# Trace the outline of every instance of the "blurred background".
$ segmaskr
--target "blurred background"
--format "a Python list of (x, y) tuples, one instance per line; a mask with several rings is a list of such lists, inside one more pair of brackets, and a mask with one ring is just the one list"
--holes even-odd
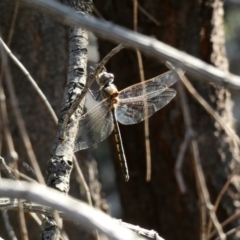
[[(229, 71), (237, 75), (240, 75), (240, 65), (239, 67), (240, 59), (240, 55), (238, 54), (240, 50), (240, 1), (227, 1), (225, 5), (225, 27), (226, 45), (227, 55), (229, 62)], [(236, 129), (238, 133), (239, 136), (240, 134), (240, 100), (240, 94), (232, 92), (232, 96), (234, 103), (234, 105), (233, 112), (236, 123)]]
[[(95, 207), (110, 213), (112, 216), (147, 229), (154, 229), (163, 237), (169, 240), (182, 239), (186, 240), (199, 239), (202, 229), (200, 207), (204, 205), (197, 189), (193, 158), (191, 149), (187, 148), (181, 170), (186, 186), (186, 192), (180, 191), (174, 170), (180, 147), (185, 137), (186, 128), (182, 111), (182, 97), (179, 93), (173, 101), (149, 119), (150, 140), (152, 161), (152, 180), (146, 183), (146, 167), (143, 123), (130, 126), (120, 126), (130, 173), (130, 181), (125, 183), (119, 166), (113, 136), (91, 148), (77, 153), (80, 166), (89, 185)], [(167, 0), (145, 1), (139, 0), (137, 31), (160, 40), (224, 70), (228, 58), (230, 72), (240, 75), (240, 1), (225, 1), (213, 0), (204, 1), (194, 0), (171, 1)], [(59, 115), (64, 88), (66, 84), (68, 57), (68, 28), (47, 15), (20, 5), (17, 16), (16, 26), (12, 28), (11, 24), (16, 7), (16, 1), (1, 0), (0, 5), (0, 29), (2, 38), (7, 42), (9, 33), (13, 28), (13, 35), (10, 48), (32, 75), (49, 100), (55, 111)], [(191, 115), (192, 125), (197, 137), (201, 161), (212, 203), (214, 203), (218, 195), (229, 176), (240, 162), (235, 158), (233, 146), (224, 132), (185, 89), (187, 100)], [(56, 127), (45, 108), (22, 73), (13, 62), (9, 61), (20, 108), (36, 155), (43, 174), (45, 173), (56, 131)], [(194, 86), (204, 99), (211, 105), (213, 109), (224, 117), (233, 114), (234, 121), (229, 117), (229, 125), (234, 124), (240, 135), (240, 93), (231, 92), (231, 98), (227, 98), (224, 90), (188, 76)], [(110, 60), (106, 68), (115, 75), (115, 83), (120, 90), (140, 81), (138, 61), (136, 51), (125, 48)], [(133, 1), (95, 0), (94, 16), (95, 16), (133, 30)], [(5, 83), (3, 79), (10, 128), (18, 158), (18, 166), (20, 171), (33, 178), (34, 174), (27, 170), (24, 163), (29, 162), (15, 120)], [(217, 215), (221, 223), (240, 210), (239, 180), (238, 179), (228, 188), (218, 208)], [(116, 45), (106, 40), (97, 38), (89, 32), (89, 58), (88, 71)], [(149, 79), (167, 71), (166, 67), (158, 60), (142, 55), (145, 79)], [(84, 195), (77, 179), (74, 169), (71, 176), (70, 195), (85, 200)], [(39, 226), (26, 214), (30, 239), (37, 239), (40, 231)], [(79, 226), (66, 222), (64, 226), (70, 239), (79, 239)], [(1, 132), (0, 153), (9, 165), (13, 162)], [(15, 212), (9, 211), (10, 220), (17, 235), (20, 235), (18, 219)], [(0, 236), (9, 240), (3, 221), (0, 217)], [(226, 232), (240, 225), (239, 219), (237, 218), (224, 228)], [(87, 94), (86, 111), (97, 103)], [(222, 60), (220, 64), (210, 57), (215, 54)], [(236, 231), (229, 239), (240, 239)], [(214, 44), (220, 45), (219, 51), (214, 48)], [(99, 86), (93, 85), (91, 90), (97, 90)], [(225, 42), (222, 33), (222, 26), (225, 31)], [(231, 108), (230, 99), (233, 101), (233, 109), (229, 112)], [(90, 239), (86, 236), (80, 239)]]

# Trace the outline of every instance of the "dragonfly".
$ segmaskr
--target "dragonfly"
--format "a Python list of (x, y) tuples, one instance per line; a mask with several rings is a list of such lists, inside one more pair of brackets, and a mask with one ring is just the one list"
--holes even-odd
[(75, 152), (89, 148), (96, 144), (101, 142), (109, 136), (114, 131), (115, 140), (119, 159), (125, 181), (129, 181), (129, 175), (126, 157), (124, 151), (122, 139), (118, 122), (125, 125), (130, 125), (138, 123), (151, 116), (170, 102), (176, 95), (176, 89), (168, 88), (178, 80), (177, 74), (173, 71), (168, 71), (168, 72), (143, 82), (138, 83), (119, 91), (113, 82), (114, 80), (114, 74), (106, 72), (102, 73), (98, 79), (98, 83), (100, 86), (100, 91), (103, 98), (104, 99), (89, 111), (75, 120), (73, 120), (78, 122), (77, 129), (72, 130), (75, 122), (70, 122), (65, 129), (66, 136), (72, 136), (73, 132), (70, 131), (75, 131), (76, 136), (74, 142), (65, 141), (57, 147), (57, 154), (61, 155), (63, 152), (66, 144), (74, 144), (73, 148)]

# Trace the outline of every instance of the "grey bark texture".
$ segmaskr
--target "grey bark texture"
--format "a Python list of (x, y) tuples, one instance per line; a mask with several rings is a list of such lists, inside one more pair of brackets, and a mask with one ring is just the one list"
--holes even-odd
[[(71, 39), (70, 50), (71, 56), (69, 59), (68, 47), (69, 43), (68, 38), (69, 36), (68, 29), (59, 23), (39, 12), (30, 9), (20, 4), (14, 29), (11, 29), (11, 21), (13, 17), (15, 1), (0, 1), (0, 20), (1, 36), (5, 42), (10, 31), (13, 30), (13, 36), (10, 48), (15, 55), (27, 69), (40, 87), (41, 88), (60, 119), (60, 124), (75, 95), (81, 91), (85, 78), (86, 80), (87, 40), (86, 31), (72, 27), (70, 41)], [(24, 75), (14, 63), (9, 59), (11, 70), (20, 108), (39, 164), (44, 175), (46, 168), (48, 173), (46, 179), (48, 185), (81, 199), (85, 200), (85, 195), (79, 185), (76, 172), (72, 170), (72, 162), (71, 158), (62, 156), (58, 157), (54, 155), (53, 140), (57, 129), (52, 120), (46, 108)], [(101, 196), (101, 186), (97, 180), (97, 169), (95, 160), (90, 155), (78, 153), (78, 158), (87, 160), (81, 162), (81, 168), (87, 181), (93, 186), (90, 190), (94, 194), (93, 204), (99, 208), (107, 210), (107, 207)], [(12, 134), (14, 145), (19, 157), (18, 166), (20, 171), (33, 178), (36, 177), (24, 167), (24, 162), (28, 160), (20, 136), (17, 129), (9, 101), (8, 94), (6, 90), (6, 99), (8, 110), (10, 130)], [(38, 239), (40, 234), (40, 228), (27, 213), (25, 214), (29, 236), (29, 239)], [(80, 231), (78, 226), (64, 222), (64, 228), (71, 239), (81, 234), (89, 239), (89, 234), (83, 233), (83, 230)], [(20, 237), (19, 221), (16, 217), (16, 213), (10, 211), (9, 214), (11, 224), (18, 238)], [(9, 158), (6, 144), (2, 139), (1, 154), (5, 159), (8, 165), (13, 160)], [(91, 1), (79, 5), (80, 0), (76, 2), (79, 11), (84, 10), (88, 14), (91, 8)], [(70, 91), (68, 96), (67, 92), (63, 101), (63, 96), (67, 73), (70, 79), (66, 89)], [(4, 227), (0, 227), (0, 236), (7, 240), (8, 236)], [(43, 235), (59, 236), (50, 231), (43, 231)], [(80, 106), (76, 114), (80, 114), (83, 105)], [(0, 226), (4, 226), (3, 219), (0, 217)], [(50, 150), (52, 148), (52, 157), (49, 162)], [(71, 178), (71, 191), (69, 192), (69, 182)], [(61, 102), (63, 107), (60, 115)], [(68, 71), (68, 58), (70, 67)], [(5, 88), (4, 78), (3, 80), (3, 87)], [(55, 145), (58, 140), (56, 136)], [(80, 52), (83, 61), (79, 56)], [(80, 36), (83, 32), (83, 37)], [(44, 227), (49, 225), (45, 224)]]
[[(48, 160), (46, 181), (48, 186), (55, 188), (66, 194), (68, 194), (70, 186), (70, 177), (73, 167), (73, 152), (77, 123), (71, 129), (72, 135), (66, 136), (70, 146), (65, 149), (59, 156), (56, 152), (56, 148), (61, 144), (61, 139), (59, 139), (60, 132), (62, 123), (76, 96), (80, 94), (86, 83), (87, 69), (88, 36), (87, 31), (83, 28), (71, 26), (69, 32), (69, 58), (68, 69), (67, 84), (64, 91), (64, 95), (61, 110), (61, 114), (58, 125), (58, 131), (54, 143), (51, 160)], [(65, 4), (84, 14), (88, 15), (92, 9), (92, 1), (74, 1), (69, 0), (64, 2)], [(60, 231), (55, 227), (50, 225), (55, 223), (52, 221), (42, 227), (42, 234), (41, 239), (55, 239), (57, 231)], [(72, 116), (73, 121), (80, 115), (82, 114), (84, 103), (86, 101), (82, 101), (75, 112)], [(51, 233), (50, 235), (46, 235), (47, 231)]]
[[(88, 38), (86, 30), (82, 28), (71, 27), (69, 37), (69, 55), (68, 74), (68, 78), (66, 87), (64, 92), (64, 96), (61, 111), (61, 115), (59, 120), (58, 129), (61, 129), (61, 125), (64, 118), (71, 105), (76, 97), (76, 95), (80, 94), (82, 90), (86, 83), (86, 74), (87, 58)], [(49, 162), (48, 162), (47, 181), (48, 186), (50, 186), (60, 190), (61, 191), (67, 193), (69, 189), (69, 179), (70, 175), (73, 165), (72, 161), (73, 149), (69, 148), (65, 150), (65, 155), (61, 156), (56, 156), (55, 152), (58, 145), (61, 144), (61, 140), (59, 138), (59, 130), (54, 143), (52, 152), (53, 156)], [(72, 7), (84, 14), (85, 13), (81, 11), (87, 11), (86, 14), (88, 14), (91, 8), (91, 1), (86, 4), (82, 1), (66, 1), (66, 5), (67, 4)], [(77, 117), (82, 114), (83, 106), (85, 101), (82, 101), (75, 113), (73, 117), (73, 121)], [(72, 136), (67, 136), (68, 140), (72, 142), (74, 141), (74, 135)], [(60, 169), (60, 172), (64, 172), (67, 174), (54, 174)]]
[[(66, 73), (67, 57), (67, 49), (66, 28), (39, 13), (20, 6), (17, 17), (16, 24), (13, 30), (13, 34), (12, 43), (10, 47), (13, 52), (32, 75), (50, 102), (56, 113), (59, 112)], [(46, 169), (46, 165), (50, 150), (56, 131), (56, 127), (41, 100), (28, 82), (25, 76), (13, 62), (9, 60), (10, 65), (15, 88), (18, 99), (18, 103), (24, 119), (34, 151), (43, 174)], [(5, 79), (3, 79), (3, 84), (6, 94), (6, 99), (10, 130), (13, 138), (15, 148), (19, 157), (18, 166), (20, 171), (34, 178), (35, 176), (24, 168), (23, 163), (28, 160), (20, 135), (18, 131), (9, 100), (8, 93), (5, 87)], [(7, 41), (8, 34), (11, 29), (11, 23), (13, 16), (15, 6), (15, 2), (4, 1), (0, 1), (0, 21), (1, 35), (4, 41)], [(29, 234), (29, 239), (39, 239), (40, 228), (30, 216), (26, 215), (27, 228), (30, 229)], [(16, 212), (9, 212), (10, 222), (19, 240), (20, 234), (19, 221)], [(4, 226), (3, 219), (0, 217), (0, 234), (3, 239), (9, 239)], [(8, 152), (4, 140), (1, 150), (1, 155), (4, 156), (7, 163), (11, 163), (11, 159), (8, 158)], [(53, 35), (56, 37), (56, 42), (51, 40)]]

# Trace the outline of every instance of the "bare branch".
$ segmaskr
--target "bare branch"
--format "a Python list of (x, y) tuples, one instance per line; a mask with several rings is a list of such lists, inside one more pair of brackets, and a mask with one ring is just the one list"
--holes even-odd
[(225, 124), (218, 114), (217, 114), (207, 102), (196, 90), (190, 82), (185, 76), (182, 76), (181, 79), (183, 83), (187, 89), (191, 94), (204, 109), (218, 122), (221, 127), (225, 132), (233, 141), (240, 146), (240, 140), (236, 133), (234, 132), (232, 128)]
[[(193, 155), (194, 167), (198, 189), (198, 192), (200, 199), (204, 204), (208, 210), (211, 219), (221, 239), (223, 240), (227, 239), (223, 231), (222, 227), (217, 218), (214, 208), (210, 200), (210, 196), (206, 185), (206, 181), (205, 178), (201, 164), (198, 148), (198, 144), (196, 140), (192, 139), (190, 143), (191, 149)], [(189, 108), (187, 104), (182, 104), (183, 111), (184, 117), (184, 121), (186, 125), (186, 127), (189, 131), (193, 131), (192, 128), (191, 117)], [(186, 82), (190, 84), (191, 85), (181, 69), (176, 69), (176, 72), (181, 80), (184, 84), (187, 88), (189, 91), (188, 85), (186, 86)], [(206, 224), (205, 211), (203, 211), (202, 222), (202, 231), (203, 231), (201, 240), (202, 239), (206, 239)], [(199, 95), (195, 89), (195, 94)]]
[[(216, 212), (218, 208), (220, 202), (223, 196), (227, 190), (230, 184), (233, 177), (238, 173), (240, 169), (240, 165), (238, 165), (234, 170), (232, 174), (229, 176), (227, 181), (221, 190), (215, 202), (214, 207), (214, 211)], [(207, 230), (207, 234), (208, 236), (210, 232), (212, 227), (212, 221), (209, 221), (209, 222)]]
[(204, 199), (204, 201), (209, 212), (209, 214), (214, 225), (218, 234), (222, 240), (224, 240), (226, 239), (226, 235), (224, 233), (221, 225), (218, 220), (214, 210), (214, 206), (211, 203), (209, 193), (207, 188), (205, 179), (199, 156), (198, 145), (196, 140), (192, 140), (191, 143), (192, 150), (194, 158), (194, 164), (196, 171), (197, 176), (197, 180), (199, 181), (200, 186)]
[(182, 175), (182, 171), (181, 171), (184, 158), (186, 152), (189, 145), (190, 140), (192, 136), (192, 134), (191, 132), (187, 130), (185, 134), (184, 140), (183, 141), (180, 146), (176, 161), (174, 170), (176, 178), (179, 188), (182, 194), (187, 192), (187, 188), (183, 177)]
[[(86, 83), (87, 68), (88, 48), (88, 32), (81, 26), (71, 26), (69, 30), (69, 57), (68, 64), (67, 83), (64, 92), (63, 100), (61, 109), (61, 113), (58, 125), (58, 129), (52, 149), (52, 156), (48, 162), (46, 179), (47, 185), (59, 190), (63, 193), (67, 194), (70, 187), (70, 177), (73, 167), (73, 160), (76, 156), (73, 156), (73, 143), (75, 138), (77, 123), (71, 128), (73, 134), (68, 136), (68, 141), (71, 143), (69, 147), (64, 147), (63, 153), (57, 155), (56, 149), (62, 143), (59, 137), (60, 136), (63, 122), (66, 117), (68, 112), (77, 97), (82, 91)], [(60, 226), (57, 226), (60, 221), (59, 218), (55, 222), (53, 218), (46, 218), (43, 222), (41, 235), (43, 239), (58, 239)], [(65, 3), (77, 14), (82, 14), (86, 17), (92, 10), (92, 0), (80, 1), (66, 0)], [(83, 101), (77, 105), (72, 118), (77, 118), (77, 116), (81, 115), (83, 110), (84, 101)], [(81, 182), (85, 182), (82, 174), (79, 174), (79, 178), (81, 178)], [(89, 196), (86, 191), (87, 198), (90, 204)], [(85, 191), (87, 186), (83, 184)], [(59, 214), (55, 213), (55, 218)]]
[(7, 165), (5, 162), (4, 158), (0, 157), (0, 170), (4, 170), (3, 171), (10, 179), (15, 180), (16, 178), (12, 171)]
[(14, 9), (13, 17), (12, 18), (10, 30), (8, 35), (7, 44), (7, 45), (11, 46), (9, 45), (11, 44), (14, 31), (17, 17), (19, 8), (19, 1), (16, 1)]
[(158, 233), (153, 230), (150, 230), (150, 231), (146, 229), (142, 228), (141, 228), (138, 226), (133, 225), (125, 222), (123, 222), (120, 220), (118, 220), (118, 221), (120, 225), (132, 230), (138, 234), (139, 235), (145, 237), (149, 239), (160, 240), (165, 240), (159, 236)]
[[(121, 220), (113, 219), (116, 223), (120, 225), (137, 233), (138, 235), (143, 236), (149, 239), (160, 240), (165, 240), (159, 236), (158, 233), (153, 230), (149, 230), (141, 228), (141, 227), (124, 222)], [(53, 215), (53, 209), (49, 207), (43, 206), (39, 204), (35, 203), (31, 203), (27, 201), (23, 201), (22, 203), (25, 212), (37, 213), (41, 213), (46, 215), (47, 216), (52, 217)], [(14, 211), (18, 210), (18, 200), (14, 199), (15, 200), (9, 199), (2, 199), (4, 198), (0, 199), (0, 210), (4, 211), (6, 210), (10, 210)], [(59, 215), (63, 218), (68, 220), (72, 220), (67, 217), (65, 213), (59, 212)]]
[[(228, 218), (223, 222), (221, 224), (222, 227), (224, 227), (236, 219), (240, 217), (240, 211), (237, 211), (237, 212)], [(207, 239), (208, 240), (210, 240), (215, 234), (216, 236), (217, 231), (215, 230), (211, 232)]]
[[(228, 237), (234, 234), (238, 231), (240, 230), (240, 226), (237, 227), (232, 229), (225, 233), (226, 235), (226, 237)], [(222, 238), (218, 237), (214, 240), (222, 240), (220, 239)]]
[(8, 212), (5, 210), (3, 210), (2, 213), (2, 215), (5, 226), (8, 235), (11, 240), (17, 240), (17, 238), (9, 220)]
[(26, 200), (35, 202), (52, 207), (54, 209), (61, 211), (65, 213), (67, 217), (73, 221), (79, 222), (84, 228), (95, 230), (96, 228), (101, 232), (107, 235), (109, 238), (117, 240), (130, 240), (143, 239), (138, 236), (134, 233), (120, 226), (107, 215), (100, 211), (88, 206), (88, 205), (73, 198), (65, 196), (60, 192), (44, 186), (39, 184), (31, 183), (21, 182), (21, 186), (16, 185), (14, 181), (6, 180), (2, 180), (0, 184), (0, 195), (4, 197), (17, 198), (26, 199)]
[(138, 2), (138, 9), (145, 15), (153, 22), (158, 26), (160, 26), (161, 25), (159, 21), (145, 10)]
[(179, 94), (181, 100), (181, 106), (183, 114), (185, 126), (186, 128), (184, 139), (180, 146), (177, 158), (175, 165), (175, 174), (179, 187), (180, 191), (184, 194), (187, 190), (182, 174), (181, 170), (183, 162), (184, 159), (183, 159), (190, 141), (193, 137), (194, 136), (194, 132), (191, 125), (191, 120), (190, 113), (187, 100), (186, 97), (186, 95), (181, 82), (178, 82), (177, 85), (177, 90)]
[[(144, 136), (145, 140), (146, 160), (146, 180), (148, 183), (151, 179), (151, 151), (150, 147), (149, 130), (149, 120), (147, 117), (144, 122)], [(136, 50), (136, 52), (138, 63), (139, 72), (140, 80), (143, 84), (145, 78), (144, 75), (144, 69), (143, 65), (142, 56), (139, 50)], [(133, 0), (133, 28), (137, 33), (137, 27), (138, 23), (137, 18), (138, 20), (138, 9), (139, 3), (138, 5), (138, 0)], [(146, 106), (147, 104), (145, 100), (144, 102), (144, 112), (145, 116), (148, 116), (148, 110)]]
[(23, 207), (22, 203), (19, 200), (18, 206), (19, 212), (18, 210), (19, 216), (20, 226), (20, 230), (22, 237), (21, 235), (21, 239), (26, 240), (30, 239), (28, 237), (28, 233), (27, 229), (26, 222), (24, 214)]
[(83, 187), (86, 198), (87, 203), (91, 206), (93, 206), (92, 203), (90, 191), (88, 186), (86, 182), (80, 167), (76, 158), (74, 154), (73, 158), (73, 162), (75, 169), (77, 173), (77, 178), (81, 186), (82, 187)]
[(65, 24), (80, 26), (85, 28), (110, 41), (118, 43), (122, 43), (126, 46), (133, 48), (137, 48), (144, 53), (158, 59), (171, 62), (175, 66), (187, 71), (191, 75), (201, 80), (227, 87), (228, 89), (240, 90), (240, 77), (220, 70), (196, 58), (154, 39), (118, 26), (114, 24), (92, 17), (86, 18), (83, 16), (77, 14), (72, 10), (54, 1), (42, 0), (38, 0), (34, 1), (30, 0), (20, 0), (24, 3), (38, 10), (40, 10), (52, 16)]
[(18, 159), (18, 155), (16, 151), (15, 150), (13, 140), (9, 127), (9, 121), (7, 109), (6, 104), (6, 99), (3, 87), (0, 84), (0, 113), (2, 125), (2, 130), (5, 140), (8, 151), (9, 157), (10, 155), (11, 163), (13, 162), (16, 163)]
[(55, 124), (57, 124), (58, 120), (56, 115), (54, 111), (51, 106), (46, 97), (39, 87), (30, 74), (23, 65), (14, 55), (1, 38), (0, 39), (0, 43), (3, 47), (4, 49), (7, 53), (20, 69), (24, 74), (30, 82), (42, 100), (46, 106)]
[(37, 178), (38, 180), (41, 184), (45, 184), (44, 178), (43, 177), (39, 166), (31, 144), (30, 139), (27, 132), (24, 121), (23, 120), (22, 115), (18, 107), (18, 101), (15, 92), (14, 86), (12, 80), (11, 74), (8, 63), (7, 57), (4, 51), (2, 46), (0, 46), (0, 50), (3, 67), (5, 70), (6, 79), (7, 79), (6, 83), (9, 93), (11, 102), (19, 131), (20, 131), (23, 142), (26, 149), (27, 154), (32, 165), (36, 173)]

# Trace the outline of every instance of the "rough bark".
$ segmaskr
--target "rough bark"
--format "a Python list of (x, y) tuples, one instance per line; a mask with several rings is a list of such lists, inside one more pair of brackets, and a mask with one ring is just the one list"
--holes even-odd
[[(44, 93), (58, 115), (64, 117), (59, 114), (63, 97), (63, 93), (66, 82), (68, 59), (68, 29), (51, 18), (46, 17), (45, 15), (27, 8), (20, 5), (15, 26), (13, 30), (13, 39), (10, 48), (31, 74)], [(19, 103), (32, 144), (43, 174), (44, 176), (46, 170), (54, 137), (57, 129), (44, 105), (25, 77), (10, 59), (9, 60)], [(100, 208), (105, 209), (107, 208), (100, 194), (101, 190), (101, 186), (97, 180), (97, 173), (96, 164), (91, 155), (85, 156), (79, 153), (78, 158), (87, 160), (81, 163), (81, 167), (85, 175), (87, 181), (91, 182), (90, 191), (95, 194), (93, 204)], [(20, 171), (34, 178), (35, 176), (24, 168), (23, 162), (27, 161), (27, 156), (17, 129), (8, 99), (8, 94), (6, 91), (6, 95), (9, 118), (14, 145), (19, 156), (18, 166)], [(2, 38), (6, 41), (9, 33), (15, 5), (14, 1), (6, 1), (4, 0), (0, 2), (0, 25)], [(25, 214), (29, 236), (29, 239), (38, 239), (40, 234), (40, 226), (37, 225), (28, 214)], [(74, 170), (71, 179), (71, 189), (70, 194), (85, 201), (85, 194), (82, 194), (79, 184), (76, 180), (76, 175)], [(65, 229), (71, 240), (83, 233), (78, 226), (66, 223)], [(70, 186), (60, 184), (57, 178), (50, 180), (51, 173), (48, 169), (48, 174), (47, 181), (50, 186), (58, 185), (64, 192), (68, 192)], [(9, 212), (10, 220), (18, 238), (20, 235), (19, 222), (16, 216), (16, 212)], [(74, 91), (67, 97), (70, 105), (76, 93), (77, 94), (82, 85), (75, 81), (69, 84)], [(86, 77), (85, 63), (80, 67), (76, 67), (75, 72), (78, 72), (74, 77), (80, 80)], [(5, 159), (8, 164), (11, 160), (7, 156), (8, 152), (4, 140), (1, 150), (1, 154)], [(2, 218), (0, 218), (0, 236), (5, 239), (8, 239)], [(60, 180), (67, 180), (63, 183), (69, 184), (69, 179), (72, 166), (66, 163), (68, 178), (60, 178)], [(84, 4), (80, 10), (85, 10), (89, 13), (89, 9)], [(63, 107), (63, 113), (68, 109)], [(75, 40), (75, 46), (79, 43)], [(86, 47), (83, 52), (86, 54)], [(70, 39), (74, 42), (74, 37)], [(78, 51), (78, 46), (74, 50)], [(85, 234), (88, 238), (90, 234)], [(76, 84), (79, 88), (75, 89)], [(76, 31), (71, 32), (76, 34)], [(70, 74), (74, 73), (71, 70)], [(65, 169), (61, 169), (65, 172)]]
[[(113, 148), (118, 184), (123, 209), (124, 221), (158, 231), (161, 236), (167, 239), (199, 239), (200, 231), (199, 201), (196, 190), (196, 185), (191, 151), (187, 150), (182, 171), (187, 185), (187, 192), (181, 195), (174, 174), (174, 167), (180, 145), (184, 138), (185, 128), (181, 111), (180, 102), (177, 96), (173, 101), (149, 119), (152, 160), (152, 179), (150, 183), (145, 181), (146, 168), (143, 132), (143, 124), (131, 126), (120, 126), (130, 173), (130, 181), (126, 184), (121, 175), (121, 171), (118, 166), (114, 143)], [(162, 24), (157, 25), (140, 12), (138, 19), (138, 31), (149, 36), (153, 36), (170, 45), (175, 47), (226, 70), (227, 62), (224, 50), (224, 36), (219, 36), (223, 31), (221, 22), (223, 15), (223, 8), (220, 1), (169, 1), (139, 1), (142, 7)], [(236, 166), (235, 153), (228, 140), (221, 129), (215, 127), (215, 123), (196, 101), (188, 96), (194, 130), (197, 134), (197, 139), (200, 149), (200, 156), (211, 196), (214, 202), (221, 188), (232, 171), (230, 166)], [(108, 71), (114, 73), (117, 86), (121, 89), (139, 81), (140, 80), (135, 52), (125, 50), (119, 54), (107, 66)], [(111, 2), (94, 0), (95, 5), (105, 19), (131, 29), (133, 28), (133, 6), (132, 1), (119, 1)], [(220, 90), (221, 94), (212, 86), (192, 80), (194, 85), (200, 94), (219, 112), (231, 122), (231, 115), (229, 101), (229, 95), (224, 89)], [(218, 213), (219, 220), (223, 221), (235, 211), (234, 201), (239, 198), (233, 186), (221, 203)], [(154, 76), (166, 70), (159, 62), (147, 57), (143, 57), (143, 62), (146, 79)], [(104, 56), (113, 46), (106, 41), (99, 40), (100, 55)], [(218, 59), (213, 57), (218, 55)]]
[[(65, 88), (62, 106), (61, 109), (61, 115), (58, 124), (58, 131), (54, 142), (51, 159), (48, 161), (46, 181), (48, 186), (55, 188), (64, 193), (68, 193), (70, 186), (70, 177), (73, 167), (73, 160), (72, 162), (74, 142), (76, 132), (77, 122), (72, 128), (72, 135), (68, 135), (66, 141), (70, 142), (70, 147), (64, 148), (62, 153), (58, 154), (56, 151), (57, 147), (60, 145), (62, 140), (59, 137), (59, 133), (65, 116), (77, 95), (80, 94), (86, 83), (87, 58), (88, 38), (87, 32), (85, 29), (72, 26), (69, 31), (69, 58), (68, 69), (67, 84)], [(80, 14), (84, 14), (88, 15), (92, 9), (92, 1), (64, 1), (64, 3), (80, 12)], [(43, 222), (42, 231), (42, 239), (48, 239), (50, 238), (44, 237), (47, 232), (54, 232), (58, 231), (56, 228), (50, 227)], [(77, 118), (83, 111), (84, 102), (83, 100), (74, 114), (73, 119)], [(50, 219), (50, 223), (54, 224)], [(56, 235), (51, 233), (51, 236)], [(50, 239), (55, 239), (54, 237)]]
[[(19, 59), (32, 75), (47, 97), (56, 112), (59, 112), (62, 96), (66, 72), (67, 52), (66, 28), (37, 12), (29, 10), (20, 6), (15, 27), (13, 30), (13, 37), (11, 47), (12, 51)], [(16, 65), (9, 60), (11, 66), (11, 70), (20, 108), (38, 161), (40, 165), (43, 175), (46, 168), (46, 159), (49, 159), (49, 154), (56, 128), (44, 105), (34, 91), (31, 85)], [(26, 171), (23, 166), (23, 162), (27, 162), (27, 156), (11, 110), (8, 98), (8, 93), (6, 92), (7, 103), (9, 118), (14, 144), (19, 157), (18, 166), (20, 171), (34, 178), (35, 176), (31, 173)], [(11, 26), (11, 21), (13, 17), (15, 2), (1, 1), (0, 6), (0, 16), (1, 35), (6, 42)], [(39, 239), (40, 227), (32, 220), (30, 216), (26, 215), (27, 228), (33, 230), (29, 232), (29, 239)], [(10, 221), (18, 237), (20, 232), (19, 225), (19, 221), (15, 213), (9, 212), (10, 217)], [(5, 228), (1, 227), (0, 230), (1, 237), (8, 239)], [(5, 157), (7, 153), (5, 144), (3, 141), (2, 151), (1, 155)], [(58, 43), (51, 41), (52, 35), (56, 37)], [(0, 226), (4, 226), (1, 217), (0, 222)], [(5, 158), (7, 163), (11, 159)]]

